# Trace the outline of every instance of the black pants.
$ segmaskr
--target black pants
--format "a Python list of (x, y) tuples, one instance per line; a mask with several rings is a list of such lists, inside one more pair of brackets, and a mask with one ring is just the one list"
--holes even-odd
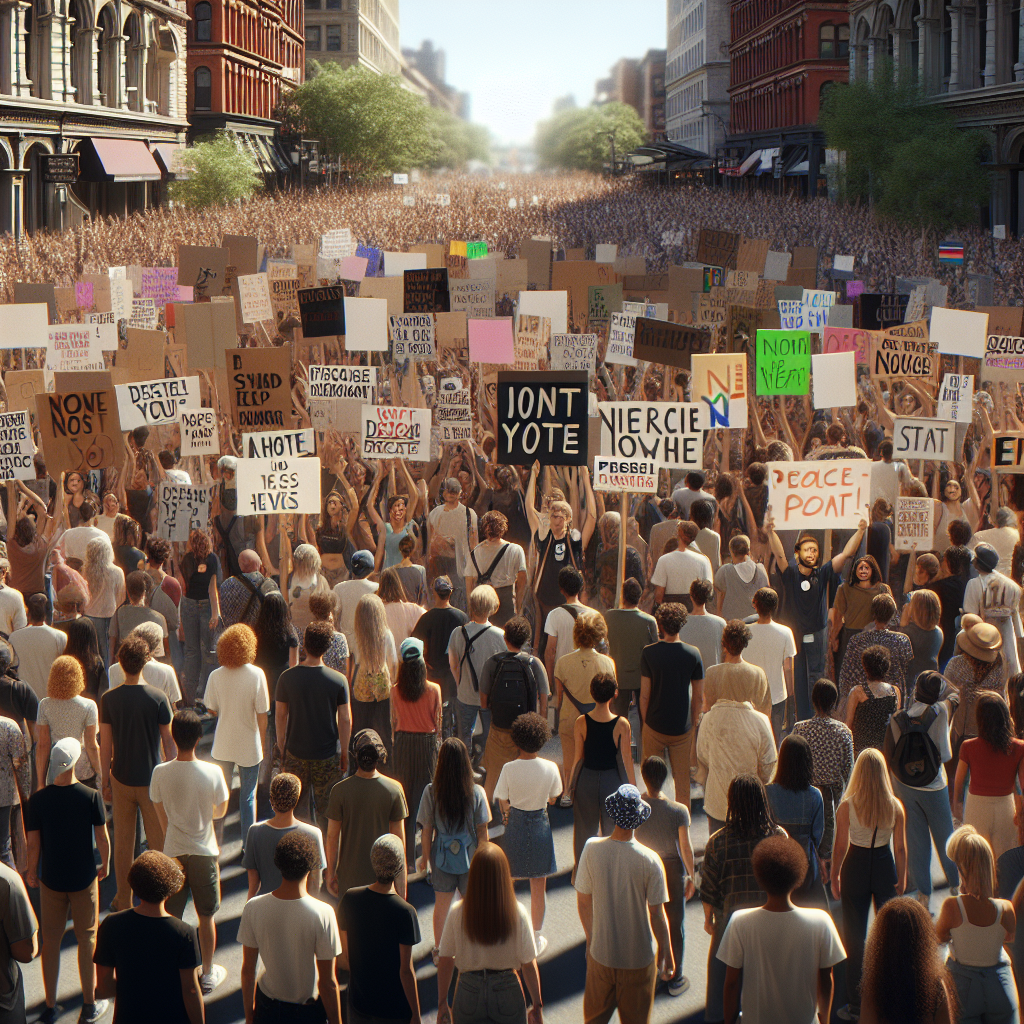
[(263, 993), (262, 989), (256, 984), (254, 1024), (327, 1024), (327, 1015), (319, 996), (314, 1002), (302, 1004), (286, 1002), (272, 999)]
[(892, 852), (888, 846), (871, 849), (851, 845), (842, 866), (840, 880), (844, 943), (847, 955), (847, 989), (850, 1006), (857, 1009), (860, 1004), (860, 988), (863, 956), (868, 924), (869, 911), (873, 903), (876, 912), (889, 900), (896, 897), (896, 870)]

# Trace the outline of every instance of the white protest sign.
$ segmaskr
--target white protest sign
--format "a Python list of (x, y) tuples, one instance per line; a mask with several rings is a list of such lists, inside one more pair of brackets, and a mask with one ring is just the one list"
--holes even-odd
[(379, 298), (345, 296), (344, 301), (345, 331), (345, 351), (388, 351), (388, 330), (387, 299)]
[(241, 275), (237, 277), (242, 318), (243, 323), (255, 324), (261, 321), (274, 320), (274, 315), (269, 286), (268, 278), (266, 272), (250, 275)]
[(409, 182), (409, 175), (406, 173), (393, 173), (393, 184), (398, 185), (407, 185)]
[(447, 378), (442, 380), (435, 398), (434, 416), (435, 424), (440, 427), (442, 443), (446, 443), (470, 440), (472, 436), (471, 400), (469, 390), (463, 386), (462, 378)]
[(400, 364), (409, 359), (416, 361), (436, 361), (434, 320), (432, 314), (426, 313), (397, 315), (390, 317), (390, 328), (393, 350), (393, 361)]
[(116, 352), (119, 347), (119, 340), (116, 314), (112, 311), (86, 314), (86, 322), (95, 328), (99, 342), (100, 350), (104, 352)]
[(929, 333), (930, 340), (938, 345), (938, 352), (972, 357), (980, 359), (984, 359), (988, 325), (988, 314), (949, 308), (942, 306), (933, 306), (930, 320)]
[(932, 547), (935, 521), (935, 502), (929, 498), (922, 498), (898, 496), (895, 511), (895, 533), (894, 546), (899, 551), (908, 551), (915, 547), (923, 551), (928, 550)]
[(19, 410), (0, 414), (0, 481), (17, 480), (34, 480), (36, 475), (33, 459), (35, 448), (28, 410)]
[(638, 361), (632, 355), (637, 316), (635, 314), (611, 312), (605, 358), (605, 362), (636, 366)]
[(642, 316), (646, 317), (648, 308), (646, 303), (641, 301), (632, 301), (626, 300), (621, 303), (621, 313), (635, 316)]
[(568, 329), (568, 291), (545, 291), (519, 291), (517, 310), (517, 315), (533, 315), (551, 319), (551, 333), (566, 333)]
[(854, 268), (854, 256), (850, 255), (844, 255), (836, 254), (833, 261), (833, 269), (840, 272), (853, 272)]
[(426, 253), (413, 253), (385, 251), (383, 255), (384, 263), (384, 277), (403, 277), (405, 270), (425, 270), (427, 259)]
[(192, 530), (205, 530), (209, 523), (210, 511), (210, 492), (208, 488), (187, 486), (164, 481), (160, 483), (158, 494), (157, 527), (157, 535), (165, 540), (181, 542), (187, 541)]
[(494, 277), (469, 279), (449, 279), (449, 287), (450, 307), (452, 312), (464, 311), (468, 318), (479, 319), (495, 318), (495, 294), (496, 286)]
[(370, 366), (314, 365), (309, 366), (308, 371), (309, 399), (314, 400), (358, 400), (362, 402), (374, 402), (378, 379), (378, 367)]
[(132, 297), (131, 292), (131, 283), (125, 276), (110, 278), (110, 285), (111, 311), (114, 317), (115, 323), (129, 318)]
[(133, 329), (141, 329), (152, 330), (157, 328), (157, 313), (155, 300), (151, 298), (133, 298), (132, 300), (128, 326)]
[(399, 407), (362, 405), (362, 454), (364, 459), (380, 459), (403, 458), (412, 461), (429, 462), (429, 448), (431, 425), (430, 410)]
[(658, 467), (656, 463), (648, 460), (625, 460), (600, 456), (594, 456), (593, 490), (598, 491), (628, 491), (638, 493), (656, 493), (658, 486)]
[(701, 424), (704, 416), (698, 403), (650, 402), (598, 402), (598, 413), (601, 419), (601, 455), (618, 460), (641, 460), (654, 462), (658, 467), (677, 468), (698, 468), (702, 465), (704, 436)]
[(244, 433), (242, 437), (242, 456), (248, 459), (288, 458), (315, 455), (314, 431), (308, 428), (291, 431), (272, 431)]
[(182, 409), (199, 409), (201, 405), (199, 376), (171, 378), (115, 386), (121, 429), (127, 431), (143, 426), (151, 426), (176, 422)]
[(351, 228), (342, 228), (329, 231), (321, 235), (321, 241), (319, 255), (328, 259), (344, 259), (354, 254), (354, 247)]
[(918, 458), (936, 461), (955, 461), (955, 425), (954, 421), (925, 418), (896, 417), (893, 433), (894, 452), (892, 457), (897, 460)]
[(612, 263), (616, 260), (618, 247), (617, 244), (603, 243), (597, 243), (595, 249), (595, 262), (600, 263)]
[(218, 424), (215, 411), (211, 409), (182, 409), (179, 414), (182, 457), (216, 454), (220, 452)]
[(315, 514), (321, 512), (321, 465), (319, 459), (296, 457), (292, 458), (238, 458), (236, 471), (237, 509), (239, 515), (279, 513)]
[(843, 352), (811, 355), (813, 400), (815, 409), (827, 409), (837, 407), (851, 407), (857, 405), (856, 368), (856, 351)]
[(595, 373), (597, 349), (599, 338), (597, 334), (576, 335), (572, 334), (554, 334), (551, 339), (551, 369), (558, 371), (585, 371), (591, 374)]
[(46, 369), (57, 371), (89, 371), (104, 370), (106, 366), (95, 325), (87, 324), (66, 324), (49, 327), (47, 333)]
[(974, 380), (973, 375), (945, 374), (939, 394), (936, 411), (937, 419), (950, 420), (962, 423), (970, 423), (973, 418), (973, 402)]
[(769, 504), (777, 530), (824, 529), (856, 529), (866, 516), (871, 487), (871, 460), (852, 460), (769, 463)]
[(49, 324), (47, 303), (20, 303), (0, 305), (0, 349), (29, 348), (37, 348), (46, 347), (48, 343)]

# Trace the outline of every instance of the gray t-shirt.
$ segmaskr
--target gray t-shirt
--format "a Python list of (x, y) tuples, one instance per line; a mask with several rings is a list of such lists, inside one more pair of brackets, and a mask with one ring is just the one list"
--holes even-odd
[(679, 827), (689, 827), (691, 820), (689, 811), (684, 804), (666, 799), (647, 799), (653, 811), (648, 820), (635, 831), (635, 836), (640, 843), (657, 853), (663, 862), (681, 860), (678, 831)]
[(769, 579), (762, 564), (750, 562), (744, 564), (744, 577), (752, 570), (753, 574), (748, 583), (741, 575), (736, 564), (729, 562), (724, 564), (715, 572), (714, 581), (716, 592), (724, 595), (720, 614), (727, 621), (734, 619), (744, 619), (752, 613), (752, 597), (757, 590), (769, 586)]
[(473, 845), (475, 846), (475, 829), (478, 824), (488, 824), (491, 820), (491, 814), (485, 791), (480, 785), (474, 785), (472, 813), (460, 827), (460, 823), (443, 821), (436, 816), (435, 801), (432, 784), (428, 784), (423, 792), (416, 819), (416, 825), (425, 828), (430, 827), (439, 832), (451, 833), (464, 830), (474, 835)]
[(271, 893), (280, 886), (282, 879), (280, 871), (274, 863), (274, 855), (278, 842), (286, 835), (293, 831), (298, 830), (306, 833), (314, 838), (318, 846), (321, 870), (326, 869), (326, 860), (321, 829), (301, 821), (288, 828), (277, 828), (268, 821), (254, 823), (249, 829), (245, 842), (242, 866), (247, 870), (255, 869), (258, 873), (260, 880), (259, 894)]
[[(491, 656), (507, 651), (503, 631), (494, 625), (483, 626), (479, 623), (469, 622), (462, 627), (456, 628), (451, 634), (447, 649), (449, 653), (455, 655), (457, 663), (461, 663), (461, 671), (457, 680), (457, 699), (466, 705), (479, 706), (480, 702), (479, 694), (473, 685), (473, 669), (478, 681), (482, 678), (484, 667)], [(467, 640), (467, 633), (471, 646), (469, 656), (463, 661)]]
[(708, 613), (704, 615), (689, 615), (685, 624), (680, 631), (679, 638), (684, 642), (690, 644), (699, 650), (705, 671), (709, 668), (721, 662), (721, 639), (726, 622), (722, 617)]

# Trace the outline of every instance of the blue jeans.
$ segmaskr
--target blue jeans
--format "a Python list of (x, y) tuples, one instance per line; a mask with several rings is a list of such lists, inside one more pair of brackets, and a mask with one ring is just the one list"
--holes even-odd
[(182, 641), (178, 638), (176, 629), (169, 631), (168, 643), (169, 653), (172, 665), (179, 680), (182, 678), (184, 667), (184, 650)]
[(958, 1024), (1020, 1024), (1015, 985), (1011, 966), (1007, 963), (982, 968), (965, 966), (950, 958), (946, 962), (956, 986), (959, 1004)]
[(481, 748), (485, 749), (489, 732), (491, 719), (491, 712), (476, 705), (465, 704), (461, 700), (457, 700), (458, 736), (464, 742), (472, 757), (473, 733), (477, 717), (479, 713), (482, 729)]
[(953, 825), (947, 787), (931, 791), (909, 787), (894, 779), (893, 784), (897, 796), (903, 803), (906, 813), (906, 832), (909, 879), (909, 888), (916, 888), (918, 892), (928, 895), (932, 893), (931, 860), (931, 848), (933, 839), (949, 886), (959, 885), (959, 871), (946, 853), (946, 844), (953, 830)]
[[(255, 822), (256, 798), (256, 789), (262, 762), (248, 767), (238, 765), (239, 785), (239, 808), (242, 844), (244, 849), (249, 827)], [(223, 772), (229, 793), (231, 789), (232, 772), (235, 765), (229, 762), (215, 761)]]
[(813, 686), (824, 674), (826, 663), (828, 627), (813, 633), (813, 642), (801, 642), (799, 651), (794, 659), (794, 685), (797, 707), (797, 719), (801, 721), (811, 718), (814, 712), (811, 697)]
[(185, 703), (189, 706), (204, 695), (209, 674), (217, 664), (214, 646), (215, 636), (210, 627), (211, 607), (209, 599), (199, 601), (182, 596), (180, 607), (180, 614), (184, 637), (184, 667), (180, 682)]

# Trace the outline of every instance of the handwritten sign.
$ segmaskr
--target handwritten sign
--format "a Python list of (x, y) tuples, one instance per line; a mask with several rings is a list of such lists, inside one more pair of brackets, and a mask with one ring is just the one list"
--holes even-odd
[(472, 429), (471, 401), (469, 390), (463, 386), (461, 378), (450, 378), (442, 381), (436, 395), (434, 411), (435, 424), (440, 427), (442, 443), (458, 442), (472, 439)]
[(178, 267), (149, 267), (141, 270), (141, 297), (153, 299), (158, 307), (177, 300), (178, 278)]
[(274, 311), (271, 298), (267, 273), (239, 276), (237, 280), (242, 318), (243, 323), (255, 324), (261, 321), (274, 320)]
[(973, 375), (945, 374), (939, 393), (936, 411), (937, 419), (966, 423), (970, 423), (973, 418), (973, 403), (974, 381)]
[(67, 324), (51, 326), (47, 331), (46, 369), (57, 371), (92, 371), (105, 369), (105, 363), (99, 341), (98, 332), (94, 324)]
[(292, 458), (243, 458), (238, 460), (236, 474), (238, 515), (280, 513), (317, 514), (321, 509), (321, 467), (318, 459), (296, 457)]
[(311, 456), (315, 454), (314, 431), (310, 428), (291, 431), (268, 431), (242, 434), (242, 450), (244, 458), (271, 458)]
[(587, 374), (574, 372), (513, 372), (499, 372), (497, 381), (498, 463), (510, 465), (529, 465), (538, 460), (543, 464), (584, 466), (588, 464), (588, 406), (589, 384)]
[(35, 469), (33, 459), (35, 448), (29, 414), (27, 410), (0, 413), (0, 481), (35, 479)]
[(199, 409), (201, 405), (199, 376), (162, 379), (115, 386), (122, 430), (132, 430), (142, 426), (151, 426), (176, 422), (182, 409)]
[(362, 454), (365, 459), (380, 459), (403, 458), (412, 461), (428, 461), (430, 436), (431, 418), (429, 410), (386, 406), (363, 405), (361, 414), (362, 428)]
[(450, 306), (452, 311), (464, 311), (468, 317), (479, 318), (492, 318), (495, 314), (495, 281), (492, 277), (481, 279), (465, 279), (449, 281)]
[(747, 427), (747, 359), (745, 353), (726, 354), (694, 355), (692, 359), (692, 397), (706, 409), (704, 426), (711, 429), (741, 427)]
[(358, 400), (362, 403), (370, 403), (374, 402), (378, 379), (378, 367), (362, 366), (310, 365), (308, 369), (309, 381), (309, 399), (314, 400)]
[(926, 418), (896, 417), (893, 433), (894, 459), (905, 459), (918, 458), (936, 461), (953, 461), (955, 457), (955, 422)]
[(857, 528), (867, 512), (871, 483), (871, 461), (857, 459), (851, 460), (769, 463), (769, 504), (778, 530)]
[(595, 491), (626, 491), (638, 493), (656, 493), (658, 488), (658, 467), (654, 462), (643, 460), (625, 460), (596, 455), (594, 459), (593, 486)]
[(756, 337), (756, 394), (761, 395), (805, 395), (809, 393), (811, 360), (810, 334), (805, 331), (771, 330), (758, 330)]
[(179, 415), (182, 457), (220, 454), (219, 433), (216, 412), (212, 409), (181, 409)]
[(210, 492), (208, 488), (187, 486), (164, 481), (160, 483), (158, 494), (157, 535), (166, 540), (174, 542), (186, 542), (192, 530), (205, 530), (209, 524), (210, 510)]
[(292, 400), (290, 383), (291, 357), (288, 349), (253, 348), (228, 351), (228, 377), (230, 405), (234, 421), (240, 430), (283, 429), (289, 425), (292, 408)]
[(596, 356), (599, 338), (597, 334), (574, 335), (570, 334), (556, 334), (551, 337), (551, 369), (558, 371), (583, 371), (591, 374), (595, 372), (596, 364)]
[(923, 551), (932, 548), (935, 520), (935, 504), (933, 499), (898, 496), (895, 511), (895, 523), (896, 527), (894, 545), (898, 551), (908, 551), (915, 547)]
[(547, 364), (549, 341), (551, 334), (551, 323), (550, 318), (524, 314), (520, 314), (516, 325), (514, 370), (536, 370), (541, 368), (542, 361)]
[(633, 344), (631, 354), (635, 360), (644, 360), (689, 369), (693, 353), (709, 353), (711, 346), (711, 336), (710, 331), (638, 315), (635, 321)]
[(930, 378), (935, 374), (937, 363), (936, 347), (931, 341), (908, 338), (894, 338), (879, 332), (871, 332), (870, 337), (869, 365), (872, 378)]
[(430, 362), (437, 359), (435, 347), (435, 330), (433, 316), (426, 313), (397, 315), (389, 318), (393, 352), (393, 360), (401, 366), (407, 359)]
[(997, 335), (989, 335), (986, 340), (986, 345), (982, 371), (982, 380), (995, 380), (1018, 381), (1024, 376), (1024, 337)]
[(37, 395), (38, 422), (48, 470), (52, 477), (58, 477), (61, 472), (87, 473), (91, 470), (123, 465), (124, 445), (118, 411), (117, 399), (113, 388)]
[(666, 468), (700, 468), (703, 457), (703, 421), (706, 415), (698, 403), (650, 402), (610, 402), (597, 404), (601, 424), (601, 454), (615, 459), (649, 461)]
[(128, 321), (128, 326), (133, 329), (152, 330), (156, 329), (158, 320), (155, 300), (148, 297), (133, 298), (131, 304), (131, 311)]
[(827, 326), (823, 329), (822, 340), (822, 354), (828, 354), (852, 351), (856, 357), (855, 362), (859, 365), (869, 365), (869, 344), (870, 334), (866, 330), (833, 326)]
[(1008, 433), (1003, 433), (994, 435), (993, 446), (993, 466), (997, 472), (1012, 474), (1024, 474), (1024, 434)]
[(613, 363), (633, 366), (637, 366), (637, 361), (632, 354), (637, 317), (633, 313), (611, 313), (605, 359), (605, 363)]
[(737, 257), (742, 236), (736, 232), (701, 228), (697, 248), (696, 261), (703, 264), (737, 270)]

